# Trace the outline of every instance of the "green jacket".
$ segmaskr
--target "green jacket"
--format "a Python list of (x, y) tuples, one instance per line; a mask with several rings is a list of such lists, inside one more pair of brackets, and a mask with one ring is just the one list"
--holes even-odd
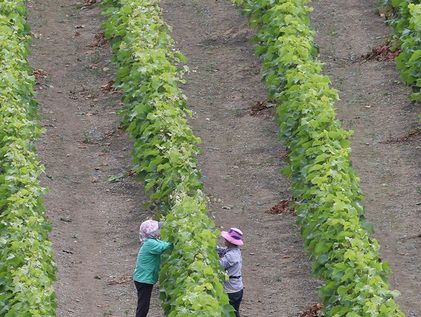
[(134, 281), (147, 284), (155, 284), (158, 280), (158, 275), (160, 267), (161, 255), (164, 251), (171, 248), (173, 244), (156, 239), (151, 239), (147, 238), (144, 242), (140, 249), (137, 257), (136, 266), (134, 271), (133, 276)]

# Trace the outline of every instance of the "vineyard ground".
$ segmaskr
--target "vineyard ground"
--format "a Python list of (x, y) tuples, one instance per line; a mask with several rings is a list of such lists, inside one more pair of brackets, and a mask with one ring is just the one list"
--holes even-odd
[[(30, 22), (35, 36), (31, 64), (36, 69), (43, 69), (48, 73), (38, 86), (42, 124), (48, 130), (39, 143), (39, 152), (48, 172), (42, 181), (50, 190), (46, 198), (48, 214), (53, 226), (52, 239), (59, 269), (56, 287), (59, 305), (58, 316), (132, 316), (135, 303), (135, 291), (130, 279), (138, 246), (137, 227), (150, 214), (141, 207), (145, 201), (142, 188), (130, 178), (120, 176), (130, 169), (130, 143), (120, 129), (116, 112), (120, 106), (118, 94), (106, 91), (106, 85), (115, 75), (110, 61), (111, 55), (107, 45), (101, 46), (94, 37), (101, 32), (98, 6), (83, 7), (83, 2), (61, 0), (29, 1)], [(238, 226), (246, 232), (246, 245), (243, 253), (246, 290), (242, 311), (244, 316), (268, 316), (293, 317), (306, 307), (317, 302), (317, 282), (309, 277), (310, 268), (292, 214), (272, 215), (265, 212), (277, 203), (289, 197), (288, 181), (279, 174), (284, 164), (285, 149), (278, 140), (272, 108), (250, 117), (250, 108), (266, 98), (265, 90), (260, 81), (259, 64), (248, 40), (252, 34), (245, 20), (227, 0), (162, 0), (164, 16), (173, 29), (178, 48), (188, 56), (190, 69), (184, 89), (194, 114), (191, 123), (195, 131), (202, 139), (203, 154), (199, 158), (212, 214), (221, 227)], [(416, 297), (420, 292), (420, 238), (407, 238), (419, 233), (420, 192), (419, 175), (419, 139), (411, 139), (407, 142), (384, 144), (380, 141), (404, 135), (416, 125), (416, 111), (407, 101), (408, 90), (400, 84), (393, 63), (352, 63), (353, 59), (383, 41), (387, 31), (374, 13), (375, 1), (342, 1), (333, 3), (315, 0), (314, 22), (319, 34), (318, 41), (323, 59), (336, 87), (341, 91), (342, 101), (338, 103), (338, 112), (346, 127), (356, 130), (353, 145), (353, 160), (361, 178), (366, 197), (367, 216), (374, 225), (386, 260), (390, 261), (394, 275), (391, 283), (403, 293), (399, 301), (410, 317), (421, 317)], [(150, 314), (154, 317), (162, 316), (155, 293)]]

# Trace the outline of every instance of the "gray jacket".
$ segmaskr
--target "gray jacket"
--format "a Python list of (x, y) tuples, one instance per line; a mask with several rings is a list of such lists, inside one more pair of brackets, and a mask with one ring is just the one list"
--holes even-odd
[(226, 293), (233, 293), (241, 291), (244, 288), (241, 274), (242, 264), (242, 260), (241, 251), (239, 247), (229, 247), (231, 248), (218, 247), (217, 249), (220, 259), (220, 263), (227, 273), (230, 279), (224, 283), (224, 288)]

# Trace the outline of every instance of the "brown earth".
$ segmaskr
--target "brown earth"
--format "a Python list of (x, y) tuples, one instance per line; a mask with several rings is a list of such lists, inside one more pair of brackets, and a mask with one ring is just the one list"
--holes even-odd
[[(125, 175), (130, 168), (130, 143), (119, 128), (119, 120), (116, 114), (120, 106), (119, 95), (105, 88), (114, 75), (109, 48), (101, 42), (101, 19), (98, 5), (83, 6), (84, 2), (64, 0), (29, 1), (29, 18), (34, 36), (31, 65), (48, 73), (38, 87), (42, 124), (47, 130), (39, 144), (39, 152), (47, 171), (44, 183), (51, 190), (46, 198), (48, 215), (53, 225), (52, 239), (58, 267), (56, 288), (58, 299), (58, 316), (132, 316), (135, 305), (135, 291), (130, 278), (138, 248), (137, 231), (139, 223), (151, 215), (143, 206), (145, 199), (142, 187)], [(162, 0), (162, 5), (166, 21), (172, 26), (177, 46), (189, 59), (190, 72), (184, 89), (194, 114), (191, 124), (203, 142), (203, 154), (199, 157), (207, 195), (211, 198), (209, 208), (218, 225), (223, 227), (238, 226), (245, 232), (246, 242), (243, 252), (246, 289), (242, 310), (242, 316), (294, 317), (317, 301), (317, 282), (310, 278), (310, 268), (292, 213), (270, 214), (271, 207), (290, 197), (288, 180), (279, 174), (284, 165), (285, 149), (277, 137), (277, 130), (270, 103), (251, 116), (251, 109), (266, 100), (265, 90), (260, 80), (260, 67), (249, 41), (252, 32), (247, 26), (247, 20), (226, 0)], [(391, 283), (403, 293), (399, 301), (409, 317), (421, 316), (416, 297), (420, 292), (420, 238), (410, 238), (419, 232), (420, 191), (419, 180), (419, 154), (415, 137), (400, 143), (380, 143), (387, 139), (403, 136), (416, 126), (416, 110), (407, 101), (408, 89), (401, 85), (392, 62), (354, 63), (355, 58), (370, 51), (372, 47), (382, 43), (388, 31), (375, 14), (375, 1), (343, 1), (331, 4), (328, 0), (315, 2), (314, 23), (319, 32), (318, 41), (326, 68), (336, 87), (341, 91), (342, 101), (338, 103), (338, 114), (345, 126), (356, 130), (353, 146), (353, 161), (361, 177), (366, 197), (367, 215), (375, 227), (384, 258), (390, 261), (394, 274)], [(162, 314), (155, 290), (150, 316), (158, 317)]]

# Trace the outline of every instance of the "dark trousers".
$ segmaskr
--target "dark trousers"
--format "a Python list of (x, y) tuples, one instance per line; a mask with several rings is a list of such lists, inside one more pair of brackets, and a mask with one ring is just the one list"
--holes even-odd
[(150, 305), (151, 296), (153, 287), (153, 284), (149, 284), (141, 283), (134, 281), (137, 290), (138, 300), (136, 312), (136, 317), (146, 317), (148, 313)]
[(230, 306), (231, 304), (234, 308), (236, 317), (240, 317), (239, 309), (243, 296), (243, 290), (241, 290), (241, 291), (233, 293), (228, 293), (229, 300)]

